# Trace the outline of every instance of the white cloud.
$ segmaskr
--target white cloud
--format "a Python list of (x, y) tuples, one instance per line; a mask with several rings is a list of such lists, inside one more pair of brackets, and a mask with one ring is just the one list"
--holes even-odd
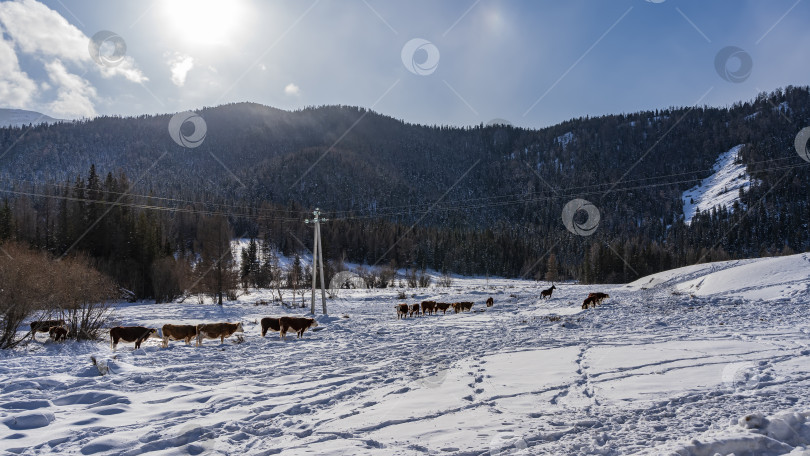
[(34, 0), (22, 0), (18, 1), (8, 1), (0, 3), (0, 20), (15, 43), (23, 53), (57, 57), (65, 61), (79, 62), (92, 62), (88, 50), (89, 40), (82, 32), (72, 25), (57, 12)]
[(171, 80), (176, 86), (180, 87), (184, 86), (188, 73), (194, 66), (194, 58), (185, 54), (176, 53), (167, 61), (171, 72)]
[(96, 113), (93, 102), (97, 95), (96, 90), (88, 81), (74, 74), (69, 73), (61, 61), (58, 59), (45, 64), (45, 68), (51, 81), (57, 88), (57, 98), (47, 106), (51, 111), (58, 116), (69, 117), (94, 117)]
[[(36, 85), (19, 66), (18, 55), (32, 56), (43, 64), (57, 96), (56, 100), (43, 102), (57, 115), (78, 116), (95, 116), (94, 102), (97, 90), (87, 80), (70, 72), (65, 64), (69, 64), (82, 70), (95, 69), (105, 78), (121, 76), (132, 82), (142, 83), (148, 80), (130, 56), (125, 56), (117, 66), (109, 67), (96, 64), (91, 57), (89, 48), (90, 40), (84, 33), (70, 23), (56, 11), (35, 0), (0, 1), (0, 25), (10, 40), (4, 40), (0, 35), (0, 99), (5, 105), (32, 108), (37, 94)], [(42, 84), (43, 91), (49, 88), (47, 84)]]
[(0, 29), (0, 101), (4, 107), (23, 108), (29, 107), (32, 99), (37, 89), (36, 83), (24, 72), (20, 68), (18, 59), (10, 42), (2, 39), (2, 29)]
[(297, 85), (293, 83), (289, 83), (284, 89), (285, 94), (291, 96), (296, 96), (300, 95), (300, 89)]
[(135, 83), (143, 83), (149, 80), (136, 65), (134, 59), (130, 56), (125, 56), (119, 64), (113, 67), (97, 66), (100, 70), (102, 75), (106, 78), (109, 78), (115, 76), (122, 76), (128, 80)]

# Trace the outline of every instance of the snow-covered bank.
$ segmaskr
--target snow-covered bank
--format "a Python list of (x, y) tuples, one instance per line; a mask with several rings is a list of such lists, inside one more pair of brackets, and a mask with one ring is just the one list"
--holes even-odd
[[(254, 292), (226, 305), (120, 303), (116, 309), (116, 324), (150, 324), (243, 321), (244, 343), (208, 341), (199, 349), (176, 341), (166, 350), (153, 338), (138, 351), (125, 344), (112, 354), (108, 342), (55, 344), (41, 341), (0, 355), (0, 447), (13, 454), (290, 454), (346, 455), (669, 454), (800, 454), (804, 440), (783, 433), (789, 428), (804, 436), (810, 407), (810, 325), (806, 317), (810, 263), (806, 255), (700, 265), (657, 274), (624, 286), (610, 287), (558, 284), (551, 300), (539, 300), (539, 291), (548, 285), (514, 280), (456, 279), (452, 288), (405, 289), (409, 301), (474, 301), (473, 313), (438, 315), (397, 320), (393, 307), (399, 290), (342, 290), (338, 298), (329, 300), (330, 317), (319, 317), (320, 326), (300, 339), (279, 340), (277, 332), (261, 338), (258, 320), (264, 316), (305, 314), (301, 311), (263, 304), (270, 292)], [(591, 291), (604, 291), (612, 296), (600, 307), (583, 311), (579, 304)], [(757, 426), (736, 424), (748, 415), (768, 420)], [(109, 372), (102, 377), (90, 360), (91, 355)], [(495, 299), (495, 307), (483, 306), (489, 295)]]

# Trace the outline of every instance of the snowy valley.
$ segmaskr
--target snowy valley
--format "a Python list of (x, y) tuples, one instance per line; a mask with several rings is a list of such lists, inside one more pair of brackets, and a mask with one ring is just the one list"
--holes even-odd
[[(810, 384), (810, 324), (805, 315), (810, 298), (810, 253), (785, 257), (703, 264), (660, 273), (621, 286), (559, 284), (550, 300), (539, 300), (544, 283), (502, 279), (456, 278), (450, 288), (406, 289), (407, 301), (474, 301), (473, 312), (397, 319), (394, 309), (400, 290), (344, 290), (328, 302), (330, 315), (318, 315), (319, 326), (299, 339), (280, 340), (276, 332), (262, 339), (257, 321), (265, 316), (305, 315), (306, 309), (287, 309), (270, 301), (270, 292), (256, 291), (222, 307), (188, 302), (182, 304), (118, 303), (114, 323), (158, 327), (165, 323), (244, 322), (244, 340), (207, 341), (199, 348), (172, 341), (168, 350), (151, 338), (138, 350), (124, 343), (113, 354), (107, 342), (55, 343), (39, 339), (13, 351), (0, 353), (0, 442), (10, 454), (235, 454), (403, 455), (612, 454), (805, 454), (810, 443), (810, 400), (805, 393)], [(591, 291), (606, 291), (611, 297), (595, 309), (581, 310), (581, 301)], [(496, 304), (488, 309), (483, 302), (491, 295)]]

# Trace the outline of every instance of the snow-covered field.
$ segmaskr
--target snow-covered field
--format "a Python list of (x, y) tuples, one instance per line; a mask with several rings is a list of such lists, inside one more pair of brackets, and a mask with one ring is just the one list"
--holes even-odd
[(716, 206), (722, 206), (730, 209), (735, 201), (739, 201), (739, 188), (748, 188), (751, 184), (751, 180), (746, 171), (746, 164), (736, 163), (738, 155), (744, 145), (739, 145), (720, 155), (713, 168), (715, 172), (696, 186), (683, 193), (682, 198), (684, 206), (684, 215), (686, 224), (690, 223), (698, 211), (707, 211)]
[[(397, 320), (393, 308), (398, 290), (349, 290), (328, 301), (330, 316), (318, 316), (320, 326), (299, 339), (280, 340), (277, 333), (261, 338), (257, 320), (264, 316), (304, 314), (275, 305), (253, 305), (270, 294), (257, 291), (221, 308), (208, 304), (119, 304), (115, 323), (159, 326), (166, 322), (243, 321), (245, 328), (244, 343), (207, 341), (201, 349), (175, 342), (166, 350), (153, 338), (137, 350), (125, 343), (113, 355), (108, 342), (70, 343), (34, 342), (12, 352), (0, 353), (0, 449), (13, 454), (245, 454), (380, 455), (619, 454), (743, 455), (810, 454), (810, 421), (810, 321), (806, 314), (810, 300), (810, 253), (788, 257), (706, 264), (657, 274), (624, 286), (559, 285), (550, 301), (540, 301), (538, 291), (548, 285), (508, 280), (457, 279), (450, 289), (408, 290), (409, 300), (474, 301), (476, 313), (452, 314)], [(611, 296), (602, 306), (584, 311), (579, 306), (590, 291), (605, 291)], [(102, 377), (90, 361), (92, 355), (110, 371)], [(496, 306), (486, 309), (483, 302), (492, 295)]]

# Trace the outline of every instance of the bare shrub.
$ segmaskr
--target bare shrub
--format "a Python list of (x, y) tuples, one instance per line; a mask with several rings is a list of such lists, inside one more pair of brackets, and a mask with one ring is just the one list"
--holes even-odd
[(438, 286), (447, 288), (451, 286), (453, 282), (453, 279), (448, 272), (443, 272), (441, 276), (439, 278), (437, 282)]
[(116, 291), (111, 281), (96, 270), (90, 268), (84, 259), (68, 259), (57, 261), (46, 254), (31, 250), (20, 244), (9, 243), (2, 247), (8, 253), (0, 258), (0, 348), (12, 348), (25, 340), (27, 336), (17, 337), (22, 322), (40, 312), (39, 319), (62, 318), (68, 326), (68, 337), (79, 339), (95, 338), (110, 313), (105, 301), (115, 296)]
[(426, 288), (430, 286), (432, 280), (430, 276), (428, 275), (424, 269), (422, 269), (418, 278), (418, 286), (422, 288)]

